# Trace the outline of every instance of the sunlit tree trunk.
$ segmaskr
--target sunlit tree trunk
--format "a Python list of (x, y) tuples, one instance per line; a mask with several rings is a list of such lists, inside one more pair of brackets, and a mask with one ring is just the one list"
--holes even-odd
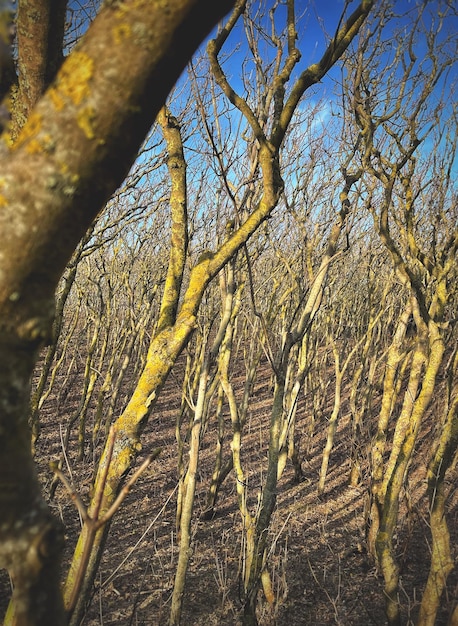
[[(447, 521), (445, 476), (455, 457), (458, 445), (458, 397), (455, 386), (454, 391), (455, 395), (449, 407), (435, 444), (435, 449), (429, 463), (427, 472), (431, 538), (431, 563), (427, 582), (423, 593), (419, 615), (417, 622), (418, 626), (434, 626), (442, 595), (446, 586), (447, 578), (454, 566), (451, 547), (450, 534)], [(458, 361), (458, 353), (457, 351), (450, 371), (456, 376)]]
[(384, 466), (384, 455), (387, 438), (388, 425), (399, 391), (399, 387), (402, 380), (399, 370), (401, 361), (406, 358), (403, 346), (407, 325), (411, 315), (411, 305), (409, 301), (400, 317), (395, 331), (393, 340), (388, 352), (383, 385), (383, 392), (380, 412), (378, 417), (377, 432), (371, 448), (371, 500), (370, 523), (368, 530), (368, 542), (371, 553), (376, 556), (375, 542), (380, 523), (379, 514), (379, 503), (381, 499), (381, 494)]

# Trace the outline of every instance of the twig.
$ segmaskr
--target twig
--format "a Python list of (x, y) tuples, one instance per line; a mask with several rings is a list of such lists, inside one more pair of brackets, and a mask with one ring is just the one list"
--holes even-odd
[(157, 448), (151, 453), (123, 487), (112, 505), (98, 522), (98, 527), (102, 526), (109, 521), (116, 511), (120, 506), (134, 484), (145, 470), (151, 463), (154, 460), (159, 456), (162, 450), (161, 448)]
[(54, 474), (56, 478), (60, 480), (65, 488), (69, 494), (77, 509), (84, 523), (88, 518), (88, 516), (86, 508), (81, 498), (76, 490), (72, 485), (67, 479), (61, 470), (58, 466), (58, 462), (50, 462), (50, 467)]
[(77, 573), (74, 578), (74, 582), (67, 608), (67, 613), (70, 617), (76, 606), (83, 584), (85, 575), (92, 551), (97, 533), (113, 516), (120, 506), (133, 485), (151, 462), (159, 456), (161, 449), (154, 450), (152, 454), (148, 456), (142, 464), (120, 491), (115, 501), (102, 517), (98, 517), (102, 504), (104, 491), (112, 458), (116, 436), (116, 428), (112, 426), (109, 434), (105, 465), (97, 483), (97, 488), (94, 498), (94, 503), (92, 515), (89, 514), (77, 492), (63, 474), (56, 463), (51, 466), (56, 476), (60, 479), (70, 495), (84, 521), (83, 532), (86, 528), (86, 537), (83, 543), (83, 549)]

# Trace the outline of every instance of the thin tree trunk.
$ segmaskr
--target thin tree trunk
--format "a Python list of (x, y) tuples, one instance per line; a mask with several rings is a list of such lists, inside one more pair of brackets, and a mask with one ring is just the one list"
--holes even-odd
[(189, 464), (183, 482), (183, 492), (180, 510), (180, 536), (179, 553), (170, 608), (169, 626), (178, 626), (181, 620), (182, 604), (187, 570), (190, 557), (192, 552), (191, 545), (191, 524), (196, 484), (196, 476), (198, 468), (202, 423), (205, 418), (204, 414), (205, 410), (208, 377), (209, 375), (210, 357), (207, 356), (200, 376), (197, 401), (191, 430), (189, 456)]
[(398, 321), (393, 340), (388, 352), (383, 384), (384, 386), (381, 406), (375, 439), (371, 447), (371, 500), (368, 533), (368, 545), (370, 553), (376, 558), (376, 551), (375, 544), (380, 525), (379, 505), (380, 507), (384, 462), (384, 456), (387, 438), (388, 423), (392, 413), (397, 395), (397, 381), (400, 364), (405, 355), (402, 348), (408, 323), (412, 310), (410, 300), (406, 305)]
[(430, 525), (432, 538), (431, 545), (431, 564), (427, 582), (423, 593), (417, 626), (434, 626), (438, 609), (440, 608), (441, 597), (446, 585), (447, 578), (454, 566), (451, 549), (449, 531), (446, 516), (446, 493), (444, 481), (446, 472), (452, 463), (458, 446), (458, 396), (456, 396), (448, 410), (446, 420), (441, 432), (435, 453), (432, 457), (428, 467), (428, 491), (430, 506)]
[[(398, 595), (399, 579), (399, 570), (393, 550), (393, 534), (397, 521), (400, 493), (414, 448), (421, 421), (429, 405), (434, 391), (436, 378), (443, 356), (444, 346), (440, 331), (435, 323), (431, 321), (428, 326), (429, 356), (425, 356), (425, 347), (421, 338), (413, 358), (409, 384), (404, 399), (403, 409), (399, 418), (393, 440), (393, 445), (382, 486), (382, 500), (380, 508), (380, 526), (376, 539), (377, 556), (385, 581), (386, 610), (389, 626), (400, 626), (400, 616)], [(423, 367), (426, 362), (426, 368), (422, 378)], [(417, 395), (417, 388), (421, 389)]]

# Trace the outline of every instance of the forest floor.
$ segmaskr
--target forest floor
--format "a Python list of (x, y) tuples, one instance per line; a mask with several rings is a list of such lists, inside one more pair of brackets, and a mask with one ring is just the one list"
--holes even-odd
[[(295, 484), (293, 468), (288, 464), (279, 484), (276, 510), (271, 528), (269, 563), (276, 599), (273, 606), (268, 606), (261, 596), (258, 616), (260, 626), (284, 625), (297, 626), (338, 624), (344, 626), (381, 626), (387, 622), (384, 613), (383, 582), (367, 552), (365, 540), (369, 480), (367, 450), (362, 442), (362, 473), (358, 487), (349, 487), (351, 440), (351, 428), (347, 400), (345, 396), (329, 467), (325, 495), (318, 497), (317, 485), (327, 428), (326, 417), (312, 425), (307, 400), (302, 396), (297, 415), (296, 437), (304, 475), (304, 481)], [(141, 477), (114, 518), (90, 606), (83, 622), (84, 626), (159, 626), (167, 624), (178, 550), (175, 520), (177, 485), (177, 445), (175, 439), (175, 420), (181, 405), (181, 360), (170, 377), (144, 433), (142, 454), (138, 460), (159, 446), (162, 452)], [(229, 475), (222, 487), (214, 517), (208, 521), (203, 520), (207, 491), (213, 470), (216, 424), (211, 419), (203, 437), (193, 525), (192, 551), (183, 603), (182, 623), (188, 626), (239, 625), (242, 604), (239, 577), (241, 557), (241, 525), (233, 475)], [(399, 525), (396, 535), (396, 551), (401, 574), (402, 625), (414, 624), (429, 567), (429, 540), (427, 506), (425, 502), (425, 468), (431, 448), (432, 410), (423, 427), (400, 507)], [(243, 438), (243, 460), (251, 506), (255, 508), (265, 471), (271, 399), (270, 372), (266, 364), (259, 374)], [(45, 494), (49, 494), (52, 478), (48, 461), (60, 458), (62, 437), (59, 422), (65, 426), (76, 404), (57, 417), (55, 403), (51, 397), (42, 409), (42, 429), (36, 456)], [(79, 530), (79, 515), (61, 484), (50, 504), (64, 523), (66, 530), (66, 564), (70, 558)], [(91, 453), (80, 463), (72, 450), (77, 432), (72, 432), (68, 457), (72, 480), (86, 502), (93, 469)], [(456, 469), (447, 477), (450, 491), (448, 517), (454, 547), (458, 545), (458, 502)], [(458, 576), (455, 570), (449, 578), (447, 590), (436, 626), (446, 625), (451, 611), (458, 598)], [(0, 615), (5, 611), (10, 581), (4, 572), (0, 572)], [(373, 423), (365, 425), (368, 442), (373, 434), (377, 413), (375, 400)], [(225, 445), (226, 459), (230, 452), (230, 423), (228, 418)], [(333, 389), (330, 383), (328, 407), (332, 411)]]

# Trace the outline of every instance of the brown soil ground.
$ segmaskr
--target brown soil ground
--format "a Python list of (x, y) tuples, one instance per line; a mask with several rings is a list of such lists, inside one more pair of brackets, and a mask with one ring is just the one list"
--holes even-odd
[[(276, 597), (273, 608), (260, 599), (259, 620), (260, 626), (283, 625), (298, 626), (339, 624), (345, 626), (385, 625), (383, 582), (366, 550), (365, 525), (369, 481), (366, 442), (361, 442), (363, 471), (358, 487), (349, 487), (351, 435), (348, 407), (344, 400), (334, 449), (331, 456), (325, 496), (318, 497), (317, 482), (326, 435), (326, 420), (311, 427), (309, 404), (303, 396), (299, 406), (296, 431), (304, 478), (299, 484), (295, 483), (293, 468), (288, 465), (279, 485), (277, 507), (271, 528), (272, 548), (269, 561)], [(177, 448), (175, 440), (175, 419), (180, 407), (182, 359), (170, 377), (144, 433), (143, 450), (145, 454), (160, 445), (162, 452), (142, 476), (115, 517), (84, 626), (132, 625), (151, 626), (167, 624), (178, 549), (175, 522), (177, 475)], [(210, 419), (203, 441), (193, 526), (193, 550), (185, 591), (182, 623), (190, 626), (235, 625), (240, 623), (241, 601), (239, 579), (241, 552), (241, 526), (232, 474), (223, 485), (214, 517), (209, 521), (203, 521), (206, 494), (213, 469), (215, 423)], [(429, 567), (429, 540), (427, 507), (425, 503), (425, 468), (431, 443), (434, 414), (431, 410), (422, 431), (401, 506), (399, 526), (396, 536), (396, 551), (401, 571), (402, 625), (414, 624)], [(243, 459), (252, 504), (255, 508), (265, 471), (270, 401), (269, 369), (265, 364), (259, 374), (243, 441)], [(65, 426), (71, 413), (71, 398), (64, 412), (57, 416), (55, 399), (50, 398), (42, 409), (42, 432), (37, 449), (37, 459), (45, 493), (49, 494), (52, 476), (48, 468), (49, 460), (59, 458), (61, 450), (60, 422)], [(59, 486), (51, 506), (64, 523), (66, 530), (66, 563), (70, 557), (79, 529), (78, 514), (63, 487)], [(74, 483), (86, 500), (93, 469), (92, 454), (79, 463), (73, 451), (77, 433), (73, 431), (68, 457)], [(458, 514), (457, 473), (454, 469), (448, 477), (450, 491), (448, 517), (454, 547), (458, 539)], [(445, 625), (458, 597), (458, 576), (455, 570), (450, 577), (436, 626)], [(0, 615), (5, 609), (10, 590), (8, 577), (3, 571), (0, 575)], [(368, 442), (378, 413), (374, 402), (374, 423), (364, 425)], [(230, 424), (228, 419), (225, 455), (229, 454)], [(333, 390), (330, 384), (328, 405), (332, 408)]]

